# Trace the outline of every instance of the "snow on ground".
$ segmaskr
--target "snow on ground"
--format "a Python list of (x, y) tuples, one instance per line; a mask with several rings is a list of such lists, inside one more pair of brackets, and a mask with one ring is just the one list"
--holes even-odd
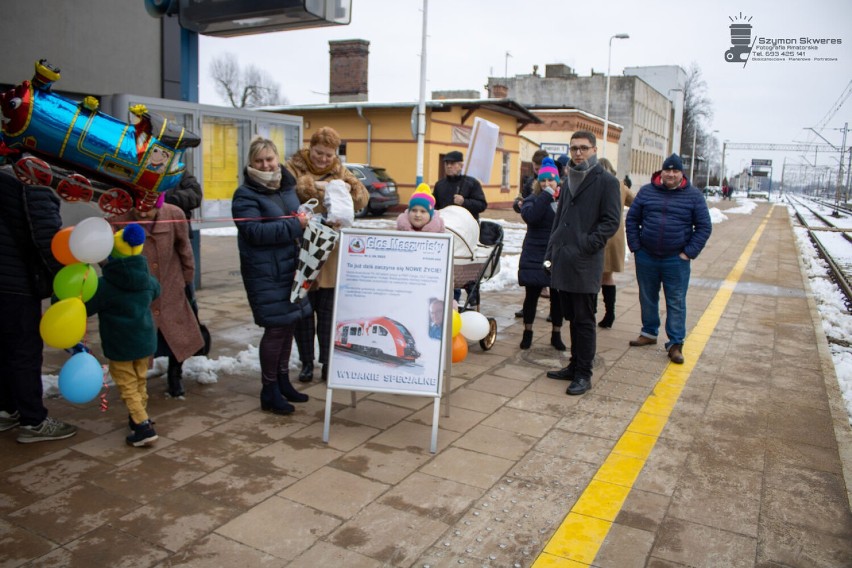
[[(796, 228), (795, 232), (802, 257), (827, 336), (852, 346), (852, 317), (846, 308), (843, 294), (830, 280), (825, 262), (819, 258), (804, 229)], [(184, 380), (205, 383), (216, 382), (219, 373), (235, 374), (240, 373), (259, 374), (258, 346), (248, 345), (246, 350), (233, 357), (221, 357), (214, 359), (203, 357), (191, 357), (184, 365)], [(517, 275), (519, 257), (526, 227), (524, 223), (496, 219), (504, 231), (504, 246), (500, 261), (500, 272), (481, 286), (484, 292), (518, 288)], [(852, 424), (852, 348), (832, 342), (830, 346), (836, 373), (846, 408)], [(727, 221), (730, 215), (751, 215), (757, 206), (756, 202), (747, 198), (735, 198), (736, 206), (723, 211), (712, 205), (719, 200), (711, 197), (708, 201), (712, 223), (717, 224)], [(391, 218), (356, 220), (356, 227), (363, 228), (391, 230), (395, 228), (395, 220)], [(43, 375), (45, 396), (58, 396), (58, 377), (54, 375)], [(236, 227), (202, 229), (204, 237), (236, 236)], [(154, 377), (166, 374), (167, 358), (157, 358), (148, 376)], [(290, 361), (290, 368), (296, 370), (300, 368), (297, 351), (294, 347)], [(842, 252), (848, 255), (848, 242)]]

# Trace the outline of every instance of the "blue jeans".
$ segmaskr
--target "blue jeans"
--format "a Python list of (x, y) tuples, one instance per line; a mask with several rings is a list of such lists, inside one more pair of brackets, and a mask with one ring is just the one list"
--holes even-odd
[(691, 261), (682, 259), (678, 256), (657, 259), (640, 249), (635, 255), (637, 281), (639, 289), (642, 323), (641, 335), (656, 339), (660, 327), (659, 304), (659, 296), (661, 285), (664, 290), (667, 314), (665, 328), (668, 341), (665, 345), (666, 349), (675, 344), (683, 345), (686, 332), (686, 295), (690, 277)]

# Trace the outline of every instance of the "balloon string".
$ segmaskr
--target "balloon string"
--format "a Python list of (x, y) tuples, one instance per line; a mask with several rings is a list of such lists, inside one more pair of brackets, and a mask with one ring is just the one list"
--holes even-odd
[(100, 395), (100, 408), (101, 412), (106, 412), (108, 409), (108, 404), (107, 395), (109, 388), (108, 383), (106, 378), (108, 374), (108, 366), (101, 366), (104, 373), (103, 378), (103, 390)]

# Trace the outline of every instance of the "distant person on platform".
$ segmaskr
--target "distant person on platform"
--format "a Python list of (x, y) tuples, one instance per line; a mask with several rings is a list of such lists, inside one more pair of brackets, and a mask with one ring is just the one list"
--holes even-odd
[(439, 210), (451, 205), (461, 206), (469, 211), (475, 219), (479, 219), (479, 214), (485, 210), (488, 206), (485, 195), (479, 181), (472, 177), (462, 174), (464, 162), (463, 154), (459, 151), (451, 151), (445, 155), (444, 160), (446, 176), (437, 182), (434, 188), (434, 196), (436, 200), (435, 208)]
[(659, 306), (659, 295), (661, 284), (665, 293), (666, 311), (665, 327), (668, 339), (665, 345), (672, 363), (682, 364), (684, 360), (682, 349), (686, 333), (686, 296), (690, 278), (691, 261), (699, 255), (711, 235), (712, 225), (707, 205), (701, 191), (690, 184), (683, 172), (683, 162), (677, 154), (673, 154), (664, 161), (661, 170), (652, 175), (651, 182), (640, 189), (628, 211), (625, 224), (628, 247), (634, 254), (641, 309), (642, 329), (637, 339), (629, 341), (631, 346), (656, 345), (660, 325)]
[(626, 189), (631, 189), (632, 187), (632, 181), (628, 174), (626, 174), (623, 180), (623, 184), (628, 188)]

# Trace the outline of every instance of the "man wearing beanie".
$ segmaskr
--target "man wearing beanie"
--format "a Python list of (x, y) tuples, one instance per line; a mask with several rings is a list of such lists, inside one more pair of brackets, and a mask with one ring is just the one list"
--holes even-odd
[(712, 226), (708, 209), (701, 191), (691, 185), (683, 172), (683, 162), (677, 154), (673, 154), (664, 161), (661, 170), (652, 175), (651, 182), (640, 189), (628, 211), (625, 224), (628, 247), (634, 254), (641, 309), (642, 327), (640, 335), (629, 342), (631, 346), (656, 345), (660, 325), (659, 306), (660, 285), (664, 289), (667, 313), (665, 327), (668, 340), (665, 345), (670, 360), (678, 365), (684, 362), (682, 348), (686, 333), (686, 295), (690, 277), (690, 262), (700, 254), (711, 234)]
[(551, 287), (559, 292), (559, 300), (564, 318), (569, 321), (571, 358), (567, 367), (547, 373), (548, 378), (571, 381), (567, 391), (568, 395), (580, 395), (591, 389), (592, 367), (596, 351), (596, 323), (595, 314), (597, 294), (601, 286), (606, 242), (616, 231), (620, 223), (622, 206), (619, 181), (598, 164), (596, 153), (596, 138), (590, 131), (576, 131), (570, 139), (570, 159), (562, 187), (555, 220), (545, 255), (545, 267), (552, 272)]

